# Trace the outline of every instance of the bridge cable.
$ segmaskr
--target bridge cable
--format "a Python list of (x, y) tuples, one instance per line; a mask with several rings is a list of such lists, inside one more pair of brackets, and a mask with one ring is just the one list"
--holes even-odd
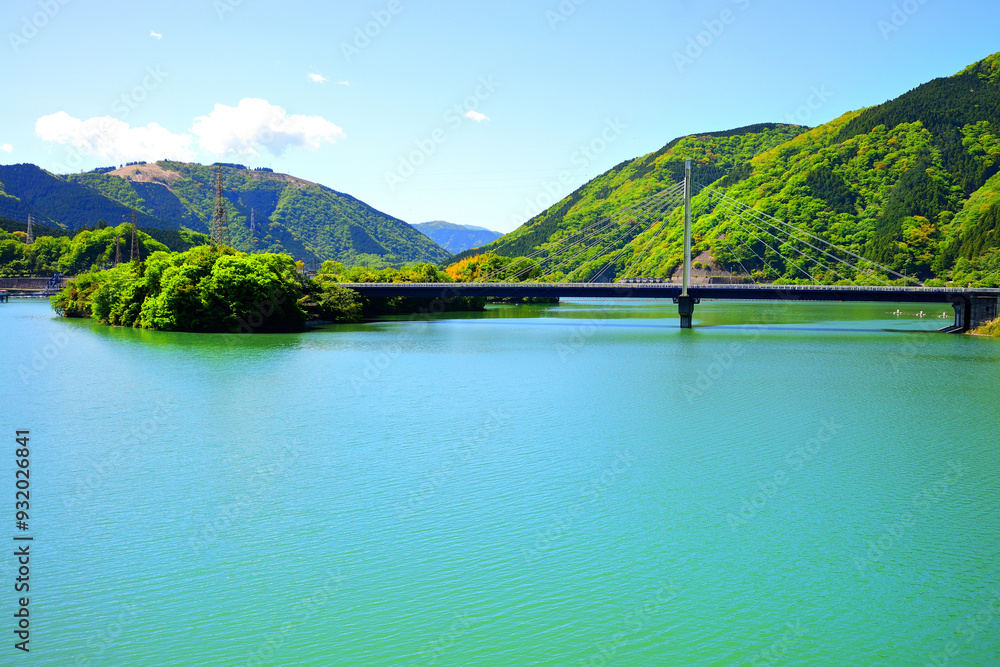
[[(524, 268), (513, 274), (517, 276), (536, 268), (541, 268), (544, 263), (551, 259), (555, 260), (565, 253), (570, 252), (572, 248), (589, 240), (598, 234), (605, 233), (605, 236), (601, 236), (572, 255), (559, 261), (556, 266), (545, 269), (546, 273), (551, 275), (564, 265), (595, 246), (609, 240), (608, 231), (614, 229), (615, 225), (623, 220), (630, 220), (632, 216), (623, 216), (616, 220), (612, 220), (582, 239), (556, 251)], [(627, 229), (623, 225), (616, 231), (610, 231), (610, 238), (614, 238)], [(638, 220), (630, 225), (627, 230), (633, 229), (643, 221)]]
[[(653, 220), (657, 220), (667, 208), (675, 208), (679, 205), (676, 201), (670, 200), (664, 208), (658, 210), (647, 209), (644, 213), (643, 217), (637, 219), (633, 224), (614, 233), (609, 237), (600, 240), (591, 245), (562, 262), (551, 270), (551, 273), (555, 273), (560, 267), (604, 240), (613, 241), (612, 245), (619, 243), (630, 234), (634, 234), (632, 240), (628, 242), (623, 250), (631, 245), (634, 241), (640, 237), (643, 232), (642, 227)], [(567, 278), (574, 272), (583, 267), (583, 265), (571, 271)], [(611, 252), (610, 247), (607, 252)], [(637, 227), (640, 231), (636, 232)]]
[[(609, 227), (618, 219), (626, 216), (634, 210), (647, 205), (658, 198), (671, 196), (680, 190), (683, 184), (678, 184), (645, 199), (637, 202), (609, 216), (604, 217), (568, 236), (558, 240), (555, 248), (541, 248), (521, 259), (530, 260), (544, 253), (549, 253), (544, 257), (533, 263), (535, 265), (527, 268), (530, 271), (554, 255), (558, 255), (574, 245), (593, 236), (593, 232), (582, 239), (575, 239), (602, 225), (605, 229)], [(502, 267), (487, 275), (483, 280), (487, 281), (498, 275), (506, 274), (510, 267)], [(519, 275), (525, 271), (521, 270), (513, 275)], [(559, 245), (566, 245), (562, 248), (558, 248)], [(598, 229), (596, 233), (602, 231)]]
[[(768, 220), (773, 220), (796, 232), (810, 237), (838, 251), (856, 258), (862, 261), (879, 267), (902, 278), (908, 279), (904, 276), (886, 267), (838, 246), (829, 241), (780, 219), (755, 209), (724, 194), (702, 186), (718, 197), (731, 202), (745, 211), (753, 214), (756, 219), (791, 236), (789, 232), (773, 224)], [(820, 249), (801, 239), (797, 239), (832, 258), (837, 262), (879, 280), (885, 284), (889, 284), (888, 282), (879, 278), (874, 272), (870, 273), (864, 268)], [(908, 280), (917, 280), (912, 278)]]
[[(730, 201), (752, 213), (757, 217), (765, 217), (828, 245), (860, 261), (881, 269), (906, 281), (911, 281), (923, 285), (918, 279), (906, 276), (886, 266), (857, 254), (834, 244), (829, 241), (780, 219), (753, 208), (721, 192), (699, 184), (701, 188), (715, 194), (720, 197)], [(844, 259), (837, 260), (862, 272), (864, 269), (851, 264)]]
[[(809, 256), (790, 242), (797, 242), (802, 243), (819, 252), (824, 254), (833, 259), (838, 263), (858, 271), (858, 268), (802, 239), (796, 238), (790, 233), (771, 224), (770, 226), (788, 235), (788, 241), (783, 241), (780, 236), (757, 225), (754, 220), (747, 217), (739, 212), (734, 212), (732, 207), (721, 200), (715, 199), (716, 205), (732, 215), (738, 215), (741, 219), (759, 229), (766, 234), (794, 250), (807, 259), (815, 263), (822, 269), (828, 270), (847, 282), (856, 285), (855, 281), (842, 274), (832, 267), (836, 265), (824, 266), (821, 259)], [(876, 276), (872, 275), (877, 280), (881, 280)]]
[[(650, 240), (642, 250), (638, 253), (630, 264), (626, 268), (626, 270), (619, 280), (627, 279), (633, 269), (636, 268), (639, 261), (649, 250), (652, 245), (663, 233), (669, 226), (666, 224), (668, 216), (674, 212), (672, 211), (663, 213), (660, 219), (659, 228), (652, 236)], [(617, 257), (612, 261), (617, 261)]]
[[(548, 251), (548, 255), (533, 262), (528, 266), (513, 273), (515, 277), (536, 268), (541, 268), (542, 264), (550, 259), (555, 259), (575, 246), (585, 242), (597, 235), (610, 230), (623, 221), (630, 220), (635, 213), (642, 213), (653, 208), (662, 200), (668, 201), (676, 197), (680, 190), (680, 186), (675, 186), (639, 202), (611, 216), (603, 218), (573, 234), (555, 243), (565, 246), (561, 248), (543, 248), (529, 256), (521, 259), (528, 259), (543, 252)], [(570, 243), (567, 242), (587, 231), (591, 231), (587, 235)], [(582, 252), (592, 247), (604, 239), (600, 239), (585, 248)], [(567, 260), (563, 260), (558, 266), (565, 264)], [(629, 228), (634, 228), (637, 223), (633, 223)], [(612, 238), (618, 234), (612, 231)], [(570, 258), (578, 256), (580, 251)], [(500, 271), (506, 272), (506, 268)]]
[(741, 217), (737, 215), (736, 218), (730, 218), (730, 221), (735, 223), (746, 233), (756, 240), (761, 242), (769, 249), (799, 271), (809, 277), (813, 282), (818, 284), (820, 282), (807, 271), (792, 260), (773, 248), (767, 241), (761, 238), (756, 234), (745, 227), (740, 223)]
[(716, 238), (726, 246), (726, 248), (733, 257), (738, 262), (740, 266), (754, 284), (758, 284), (752, 274), (746, 267), (738, 256), (733, 250), (724, 234)]
[[(640, 232), (633, 237), (631, 241), (621, 248), (619, 252), (610, 260), (595, 274), (591, 278), (588, 282), (593, 283), (620, 259), (634, 243), (640, 239), (643, 232)], [(664, 215), (669, 214), (665, 209), (658, 218), (661, 223), (664, 219)], [(652, 230), (655, 225), (654, 223), (646, 232)], [(654, 238), (660, 235), (658, 230), (654, 235)], [(627, 275), (627, 272), (622, 276)]]
[[(655, 210), (647, 210), (646, 214), (642, 220), (639, 220), (626, 231), (626, 237), (631, 233), (635, 232), (631, 239), (625, 244), (609, 264), (607, 264), (587, 282), (592, 282), (600, 275), (613, 263), (646, 232), (652, 230), (662, 219), (664, 215), (676, 209), (682, 203), (678, 200), (679, 194), (665, 203), (662, 208)], [(637, 226), (641, 227), (648, 223), (648, 227), (637, 232), (635, 230)], [(619, 243), (625, 239), (621, 238), (614, 242)], [(613, 249), (609, 248), (607, 252), (613, 252)], [(578, 270), (581, 266), (574, 270)]]
[[(769, 269), (777, 277), (774, 279), (781, 278), (781, 272), (774, 268), (768, 260), (757, 252), (753, 247), (746, 242), (747, 241), (740, 236), (739, 240), (750, 252), (752, 254), (759, 259), (763, 266)], [(751, 237), (752, 240), (757, 241), (756, 237)]]
[[(755, 220), (747, 217), (738, 211), (734, 211), (732, 207), (723, 202), (716, 202), (716, 206), (731, 215), (734, 215), (744, 222), (756, 228), (761, 232), (779, 243), (779, 246), (786, 245), (807, 260), (816, 264), (822, 269), (827, 269), (842, 279), (855, 284), (851, 280), (831, 267), (826, 267), (819, 261), (815, 258), (810, 256), (806, 253), (788, 241), (798, 241), (805, 243), (811, 247), (816, 248), (806, 242), (796, 239), (789, 234), (789, 240), (784, 240), (776, 234), (756, 224)], [(796, 261), (775, 250), (780, 257), (800, 270)], [(810, 274), (803, 270), (813, 280), (820, 285), (820, 281)], [(747, 230), (741, 226), (741, 229)]]

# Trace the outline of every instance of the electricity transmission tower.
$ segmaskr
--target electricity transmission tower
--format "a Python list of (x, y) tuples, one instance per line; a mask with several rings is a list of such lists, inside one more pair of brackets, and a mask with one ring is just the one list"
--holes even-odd
[(116, 238), (115, 236), (116, 244), (116, 249), (114, 266), (117, 267), (122, 261), (121, 257), (120, 238), (120, 232), (116, 232)]
[(132, 214), (132, 235), (131, 246), (130, 261), (141, 261), (140, 252), (137, 235), (136, 211), (133, 207)]
[(33, 224), (33, 220), (31, 215), (29, 213), (27, 225), (27, 229), (26, 244), (30, 245), (34, 242)]
[(221, 170), (218, 166), (216, 174), (216, 197), (215, 210), (212, 223), (211, 232), (211, 242), (213, 246), (230, 245), (230, 239), (228, 229), (228, 215), (223, 192)]

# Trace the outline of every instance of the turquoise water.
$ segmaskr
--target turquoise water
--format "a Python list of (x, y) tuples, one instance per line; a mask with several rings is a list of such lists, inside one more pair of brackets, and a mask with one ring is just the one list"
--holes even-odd
[[(0, 497), (13, 497), (14, 429), (32, 430), (31, 654), (13, 650), (14, 558), (0, 560), (1, 665), (187, 665), (693, 665), (1000, 665), (1000, 340), (922, 333), (950, 321), (889, 314), (897, 306), (828, 304), (701, 304), (694, 331), (680, 331), (671, 304), (599, 302), (492, 309), (481, 315), (324, 328), (303, 335), (238, 337), (144, 332), (55, 319), (45, 302), (0, 304), (2, 436), (9, 441), (0, 465)], [(15, 532), (11, 510), (0, 534), (7, 541)]]

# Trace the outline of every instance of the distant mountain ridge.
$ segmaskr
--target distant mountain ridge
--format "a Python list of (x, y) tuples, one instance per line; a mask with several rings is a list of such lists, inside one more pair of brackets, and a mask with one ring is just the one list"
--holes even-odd
[(452, 253), (460, 253), (469, 249), (485, 245), (503, 236), (503, 234), (481, 227), (469, 225), (463, 225), (441, 221), (427, 222), (410, 225)]
[(233, 247), (248, 252), (283, 252), (312, 264), (332, 259), (348, 265), (390, 266), (416, 262), (441, 263), (452, 254), (403, 221), (379, 211), (351, 196), (300, 178), (263, 169), (251, 170), (239, 164), (211, 165), (163, 161), (147, 164), (134, 164), (118, 169), (102, 169), (59, 177), (30, 164), (0, 166), (0, 216), (25, 221), (30, 213), (41, 224), (74, 230), (97, 225), (100, 220), (113, 226), (130, 219), (134, 206), (139, 227), (207, 232), (214, 210), (216, 168), (221, 170)]

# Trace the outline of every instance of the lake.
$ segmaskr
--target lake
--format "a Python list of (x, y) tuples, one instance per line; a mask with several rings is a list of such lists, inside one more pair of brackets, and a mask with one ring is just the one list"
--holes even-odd
[(217, 336), (118, 329), (56, 318), (46, 302), (17, 300), (0, 305), (3, 471), (8, 541), (14, 534), (14, 431), (28, 428), (31, 441), (31, 654), (13, 650), (15, 557), (0, 561), (0, 610), (7, 619), (0, 664), (69, 666), (294, 665), (585, 666), (846, 665), (997, 665), (1000, 655), (1000, 340), (928, 333), (952, 320), (913, 316), (914, 305), (860, 304), (701, 303), (693, 330), (681, 331), (672, 303), (596, 301), (546, 306), (492, 306), (485, 313), (325, 327), (301, 335)]

